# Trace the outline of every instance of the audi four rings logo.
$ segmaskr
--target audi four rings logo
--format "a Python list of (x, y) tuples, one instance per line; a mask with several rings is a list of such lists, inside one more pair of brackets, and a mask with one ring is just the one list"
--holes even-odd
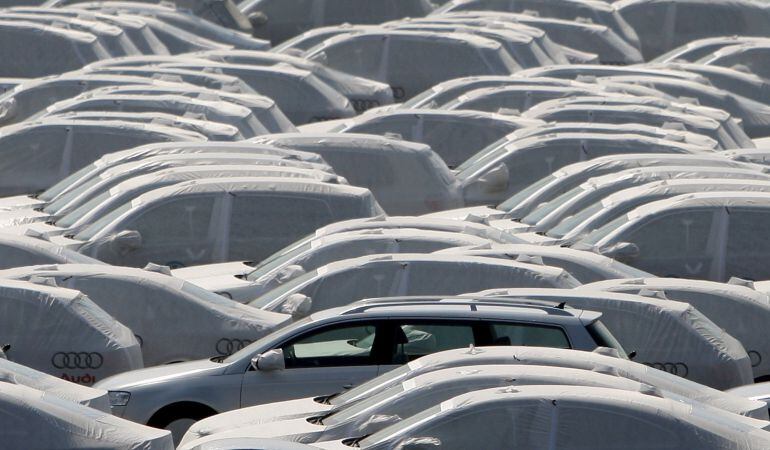
[(239, 339), (221, 338), (216, 344), (216, 351), (221, 355), (229, 355), (244, 348), (253, 342), (252, 340)]
[(100, 353), (94, 352), (58, 352), (53, 355), (51, 362), (53, 366), (60, 369), (99, 369), (103, 364), (103, 357)]
[(689, 370), (688, 366), (684, 363), (680, 362), (672, 363), (674, 362), (665, 362), (661, 363), (657, 362), (651, 363), (645, 363), (647, 366), (670, 373), (681, 377), (685, 377), (689, 374)]

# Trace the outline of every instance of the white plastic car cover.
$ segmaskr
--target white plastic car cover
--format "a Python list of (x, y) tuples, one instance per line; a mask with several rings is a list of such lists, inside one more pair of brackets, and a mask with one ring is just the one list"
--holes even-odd
[(88, 66), (83, 69), (82, 73), (87, 73), (109, 75), (119, 75), (152, 78), (169, 79), (217, 90), (223, 90), (227, 92), (246, 93), (257, 93), (251, 88), (244, 81), (237, 77), (209, 71), (204, 72), (200, 71), (172, 68), (151, 66), (131, 67), (90, 67)]
[(71, 173), (92, 162), (104, 154), (154, 142), (183, 141), (203, 140), (202, 135), (157, 125), (139, 124), (108, 120), (100, 121), (74, 120), (62, 118), (53, 118), (41, 121), (24, 123), (5, 127), (0, 132), (0, 149), (2, 149), (2, 163), (0, 169), (2, 184), (0, 191), (4, 195), (34, 192), (47, 188)]
[(589, 248), (660, 276), (681, 277), (719, 281), (725, 281), (734, 276), (747, 279), (764, 279), (769, 275), (764, 264), (766, 241), (763, 237), (764, 218), (770, 206), (770, 194), (759, 192), (708, 192), (681, 195), (640, 206), (591, 233), (572, 247), (579, 248)]
[(760, 142), (760, 148), (750, 149), (738, 149), (723, 152), (724, 156), (736, 161), (759, 164), (767, 166), (770, 165), (770, 148)]
[(767, 65), (761, 61), (767, 55), (770, 50), (770, 40), (764, 39), (762, 40), (751, 41), (727, 47), (724, 47), (705, 57), (697, 61), (701, 64), (735, 68), (761, 77), (766, 79), (770, 74), (770, 70)]
[[(5, 280), (0, 283), (0, 294), (3, 299), (0, 317), (2, 321), (0, 342), (11, 344), (11, 352), (8, 356), (13, 361), (76, 383), (88, 385), (114, 374), (143, 367), (140, 345), (129, 329), (110, 316), (87, 297), (78, 291), (21, 281)], [(24, 323), (24, 327), (19, 327), (19, 323)]]
[[(477, 448), (494, 449), (509, 446), (534, 449), (560, 449), (573, 448), (578, 445), (587, 448), (623, 448), (631, 442), (643, 448), (694, 448), (714, 450), (725, 448), (751, 450), (770, 446), (770, 435), (761, 428), (767, 422), (743, 417), (703, 405), (685, 403), (660, 397), (653, 391), (633, 392), (607, 388), (563, 385), (559, 386), (521, 386), (475, 391), (455, 397), (361, 440), (359, 446), (366, 449), (407, 448), (414, 446), (439, 446), (450, 449)], [(468, 433), (466, 428), (486, 430), (483, 444), (476, 433)]]
[(467, 205), (496, 204), (516, 194), (528, 186), (568, 165), (605, 156), (625, 153), (634, 154), (642, 153), (703, 154), (711, 151), (693, 145), (661, 139), (632, 134), (574, 133), (559, 133), (530, 137), (504, 144), (497, 147), (490, 146), (481, 151), (457, 168), (457, 175), (463, 187), (465, 201)]
[(558, 98), (593, 95), (597, 92), (589, 86), (532, 86), (522, 85), (520, 86), (502, 86), (483, 88), (470, 91), (445, 104), (442, 108), (450, 110), (462, 109), (494, 112), (507, 109), (511, 110), (524, 111), (541, 102)]
[(520, 68), (500, 44), (490, 39), (465, 33), (440, 33), (385, 29), (372, 29), (363, 32), (332, 37), (308, 51), (305, 56), (312, 61), (318, 62), (340, 71), (386, 83), (392, 87), (395, 101), (403, 101), (442, 81), (463, 76), (480, 75), (509, 75)]
[(607, 279), (626, 278), (650, 275), (637, 275), (644, 272), (614, 260), (595, 253), (556, 246), (549, 246), (525, 244), (504, 244), (486, 243), (481, 245), (461, 247), (457, 246), (434, 252), (438, 254), (460, 254), (510, 259), (530, 263), (538, 263), (563, 268), (579, 281), (584, 284)]
[[(40, 194), (35, 198), (46, 202), (55, 200), (61, 195), (74, 190), (113, 167), (124, 163), (139, 162), (163, 155), (178, 155), (212, 153), (241, 153), (270, 156), (276, 156), (287, 159), (317, 164), (311, 168), (332, 172), (332, 168), (323, 169), (324, 161), (319, 155), (293, 150), (242, 142), (185, 142), (183, 143), (161, 143), (144, 145), (130, 149), (107, 154), (69, 176)], [(30, 200), (26, 196), (18, 197), (0, 198), (0, 208), (6, 209), (23, 205), (29, 204)]]
[(635, 31), (623, 18), (615, 6), (602, 1), (582, 0), (452, 0), (431, 12), (432, 17), (454, 12), (477, 11), (488, 11), (511, 12), (576, 21), (581, 20), (591, 23), (596, 23), (606, 26), (614, 31), (627, 42), (635, 48), (639, 48), (639, 39)]
[(434, 9), (433, 4), (427, 0), (401, 0), (383, 3), (376, 0), (363, 1), (339, 0), (294, 0), (290, 1), (280, 0), (243, 0), (238, 7), (249, 17), (255, 29), (255, 35), (269, 39), (274, 45), (314, 28), (347, 23), (364, 24), (375, 24), (405, 17), (418, 17), (426, 15)]
[(2, 278), (25, 280), (42, 278), (52, 280), (59, 286), (79, 290), (117, 320), (129, 327), (140, 343), (145, 365), (150, 366), (204, 358), (214, 355), (228, 355), (276, 329), (290, 320), (289, 316), (249, 308), (157, 270), (154, 266), (149, 266), (147, 270), (105, 265), (66, 264), (50, 266), (31, 266), (2, 271)]
[[(127, 203), (75, 235), (75, 239), (86, 244), (77, 251), (107, 262), (120, 262), (124, 265), (142, 266), (149, 262), (156, 262), (174, 267), (186, 265), (249, 259), (258, 261), (297, 239), (324, 225), (343, 219), (377, 216), (383, 212), (368, 189), (350, 186), (284, 178), (236, 178), (194, 180), (148, 192)], [(158, 248), (150, 242), (169, 242)]]
[(300, 276), (254, 300), (249, 305), (270, 311), (294, 313), (298, 293), (310, 300), (310, 312), (341, 306), (364, 298), (421, 295), (452, 295), (474, 290), (473, 286), (483, 286), (487, 288), (510, 286), (568, 288), (578, 286), (579, 282), (563, 269), (474, 256), (422, 254), (381, 254), (349, 259), (329, 264)]
[(548, 236), (559, 240), (560, 245), (572, 243), (577, 241), (586, 234), (601, 227), (617, 217), (628, 212), (638, 206), (658, 200), (692, 192), (709, 192), (713, 191), (732, 192), (770, 192), (770, 177), (766, 180), (728, 179), (713, 178), (697, 179), (666, 179), (645, 184), (641, 186), (625, 189), (605, 197), (600, 201), (582, 209), (577, 213), (567, 216), (546, 232)]
[[(368, 398), (388, 388), (423, 374), (446, 368), (495, 364), (527, 365), (567, 367), (611, 373), (643, 383), (734, 413), (767, 420), (768, 414), (767, 407), (764, 403), (733, 395), (643, 364), (620, 358), (607, 352), (608, 348), (600, 348), (592, 352), (554, 348), (513, 346), (515, 347), (479, 347), (467, 349), (455, 349), (431, 354), (418, 359), (331, 398), (327, 401), (333, 406), (342, 405)], [(321, 403), (321, 409), (326, 408)], [(319, 403), (314, 402), (317, 408)]]
[(398, 136), (408, 141), (425, 143), (439, 155), (450, 168), (455, 168), (482, 149), (513, 131), (521, 128), (538, 126), (542, 122), (522, 119), (501, 114), (475, 111), (442, 111), (427, 109), (402, 109), (390, 111), (366, 113), (354, 119), (349, 120), (334, 128), (333, 132), (378, 134), (388, 136)]
[(609, 280), (586, 285), (585, 289), (598, 289), (614, 292), (624, 292), (682, 302), (690, 303), (720, 327), (740, 341), (746, 349), (751, 361), (755, 379), (766, 379), (770, 372), (770, 362), (767, 357), (768, 353), (767, 342), (761, 335), (770, 314), (770, 298), (761, 285), (748, 282), (739, 285), (740, 279), (725, 284), (707, 281), (666, 278), (634, 278), (622, 280)]
[(170, 450), (174, 448), (170, 432), (141, 425), (113, 416), (108, 413), (84, 406), (29, 387), (0, 382), (0, 419), (4, 425), (0, 433), (0, 439), (5, 447), (35, 449), (58, 448), (80, 449), (111, 448), (146, 450)]
[(110, 414), (110, 408), (107, 391), (84, 386), (69, 382), (5, 359), (0, 358), (0, 382), (20, 385), (42, 391), (48, 394), (105, 412)]
[(219, 73), (240, 78), (255, 91), (272, 98), (291, 121), (295, 124), (302, 124), (327, 120), (352, 117), (356, 112), (347, 98), (317, 77), (312, 72), (296, 68), (286, 64), (267, 66), (223, 63), (205, 60), (183, 61), (161, 64), (160, 68), (173, 68), (186, 70)]
[(333, 262), (367, 255), (383, 253), (429, 253), (441, 249), (467, 245), (480, 245), (489, 241), (483, 238), (462, 233), (403, 228), (399, 229), (374, 229), (343, 232), (317, 238), (273, 259), (269, 258), (258, 264), (241, 263), (197, 266), (175, 270), (173, 275), (187, 280), (203, 288), (242, 302), (250, 301), (308, 272)]
[(0, 42), (4, 43), (0, 48), (0, 59), (4, 61), (14, 61), (14, 64), (4, 64), (0, 71), (1, 77), (20, 77), (31, 78), (61, 73), (78, 69), (85, 65), (94, 61), (107, 58), (111, 56), (93, 34), (26, 21), (12, 21), (0, 19)]
[[(308, 443), (331, 440), (374, 433), (397, 421), (408, 418), (432, 405), (436, 405), (462, 393), (497, 387), (510, 387), (536, 385), (568, 385), (592, 387), (603, 387), (634, 392), (644, 392), (655, 388), (621, 376), (616, 373), (606, 373), (570, 368), (518, 365), (486, 365), (457, 367), (434, 371), (415, 377), (361, 402), (336, 408), (324, 414), (310, 417), (286, 418), (259, 423), (247, 414), (227, 414), (231, 423), (223, 423), (215, 417), (204, 419), (205, 424), (197, 424), (195, 430), (205, 429), (208, 434), (192, 441), (195, 431), (186, 433), (186, 441), (179, 449), (192, 449), (205, 442), (214, 442), (227, 437), (251, 437), (278, 438)], [(686, 400), (681, 396), (659, 389), (655, 392), (662, 397), (680, 401)], [(312, 418), (319, 418), (318, 423)], [(276, 407), (281, 408), (280, 402)]]
[(390, 214), (419, 214), (462, 206), (459, 183), (443, 161), (429, 146), (381, 136), (371, 135), (327, 133), (289, 133), (256, 137), (252, 142), (310, 152), (318, 154), (333, 167), (336, 173), (344, 177), (352, 184), (370, 189), (384, 210)]
[(509, 216), (513, 218), (522, 218), (540, 204), (553, 199), (579, 185), (590, 178), (638, 167), (646, 167), (686, 165), (704, 167), (749, 168), (753, 166), (726, 161), (730, 153), (724, 152), (710, 154), (706, 153), (696, 154), (662, 154), (658, 153), (644, 154), (622, 154), (605, 156), (586, 161), (571, 164), (531, 184), (506, 200), (498, 205), (498, 209), (509, 212)]
[(43, 240), (25, 236), (20, 236), (0, 234), (0, 268), (5, 269), (22, 266), (41, 264), (73, 263), (86, 264), (99, 264), (99, 261), (93, 259), (81, 254)]
[(708, 56), (725, 47), (742, 44), (743, 43), (766, 39), (762, 37), (756, 37), (740, 35), (732, 35), (728, 36), (722, 36), (697, 39), (675, 48), (650, 60), (650, 64), (661, 63), (694, 63)]
[(607, 293), (596, 290), (582, 289), (571, 291), (520, 289), (497, 289), (467, 295), (482, 297), (501, 297), (538, 299), (565, 302), (570, 307), (602, 312), (602, 321), (627, 351), (637, 351), (636, 360), (643, 363), (718, 389), (724, 389), (752, 382), (753, 378), (749, 357), (740, 342), (720, 328), (694, 307), (684, 303), (626, 294)]
[(753, 36), (768, 36), (768, 25), (770, 25), (770, 6), (763, 2), (747, 0), (622, 0), (614, 3), (624, 20), (633, 27), (639, 36), (644, 57), (648, 60), (686, 43), (699, 39), (714, 36), (744, 35)]

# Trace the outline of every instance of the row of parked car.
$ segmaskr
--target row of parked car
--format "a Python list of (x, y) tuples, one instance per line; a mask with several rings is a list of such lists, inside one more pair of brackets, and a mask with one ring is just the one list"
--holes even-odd
[(168, 3), (0, 0), (0, 71), (0, 261), (0, 417), (0, 448), (326, 449), (609, 448), (769, 449), (770, 347), (763, 337), (770, 309), (770, 242), (764, 224), (770, 216), (770, 94), (762, 56), (770, 47), (768, 6), (756, 1), (547, 0), (245, 1), (184, 0)]

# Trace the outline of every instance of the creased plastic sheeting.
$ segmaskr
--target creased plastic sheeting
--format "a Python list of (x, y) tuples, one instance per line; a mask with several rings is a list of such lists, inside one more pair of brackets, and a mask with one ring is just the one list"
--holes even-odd
[(282, 312), (288, 298), (293, 294), (302, 294), (310, 298), (312, 305), (311, 312), (342, 306), (361, 299), (378, 297), (424, 295), (453, 295), (474, 290), (473, 286), (491, 288), (508, 286), (569, 288), (578, 286), (579, 282), (562, 269), (546, 266), (540, 266), (490, 258), (447, 256), (416, 254), (383, 254), (344, 260), (326, 265), (293, 280), (279, 288), (249, 303), (252, 306), (271, 311)]
[(41, 264), (70, 263), (93, 264), (100, 264), (100, 262), (84, 255), (40, 239), (25, 236), (9, 235), (0, 234), (0, 269), (6, 269), (14, 267)]
[(589, 283), (607, 279), (624, 278), (649, 275), (638, 275), (644, 272), (607, 257), (590, 252), (555, 246), (550, 246), (519, 244), (490, 244), (479, 246), (454, 247), (440, 250), (435, 254), (458, 254), (511, 259), (523, 262), (548, 265), (562, 268), (582, 283)]
[(423, 374), (446, 368), (495, 364), (548, 366), (567, 367), (586, 370), (617, 371), (618, 376), (624, 377), (710, 405), (731, 412), (759, 419), (767, 420), (768, 414), (767, 405), (762, 402), (727, 393), (636, 362), (607, 355), (602, 351), (589, 352), (565, 349), (513, 346), (515, 347), (478, 347), (470, 349), (457, 349), (440, 352), (425, 356), (362, 384), (331, 399), (331, 404), (336, 406), (370, 397), (390, 387)]
[[(539, 180), (568, 165), (610, 155), (629, 153), (640, 153), (703, 154), (711, 151), (693, 145), (632, 134), (570, 133), (536, 136), (508, 143), (496, 148), (490, 146), (480, 152), (458, 168), (458, 177), (463, 185), (466, 204), (478, 204), (499, 203)], [(509, 176), (505, 182), (493, 184), (490, 188), (482, 189), (486, 183), (483, 179), (502, 167), (506, 167)]]
[(0, 77), (20, 77), (33, 78), (75, 70), (89, 63), (110, 57), (109, 53), (101, 44), (93, 34), (78, 31), (74, 31), (33, 22), (0, 20), (0, 59), (4, 61), (14, 61), (14, 64), (4, 64), (0, 70)]
[(756, 288), (729, 283), (725, 284), (707, 281), (663, 278), (637, 278), (621, 280), (610, 280), (591, 284), (580, 288), (630, 293), (654, 297), (659, 296), (673, 301), (690, 303), (717, 325), (740, 341), (746, 349), (751, 361), (754, 377), (757, 378), (770, 375), (770, 349), (764, 337), (767, 323), (770, 318), (770, 299), (766, 291), (757, 283)]
[[(467, 392), (497, 387), (513, 387), (523, 385), (567, 385), (604, 387), (635, 392), (650, 390), (650, 386), (617, 375), (578, 369), (541, 366), (510, 365), (457, 366), (420, 375), (396, 385), (360, 402), (338, 406), (327, 413), (306, 414), (298, 417), (287, 417), (274, 420), (261, 416), (256, 408), (248, 408), (204, 419), (188, 431), (179, 450), (191, 448), (206, 442), (215, 442), (227, 437), (277, 437), (305, 442), (325, 441), (372, 434), (394, 423), (412, 416), (427, 408)], [(682, 396), (658, 390), (659, 395), (683, 401)], [(309, 424), (307, 417), (324, 416), (322, 424)], [(282, 403), (272, 404), (279, 410), (285, 408)], [(223, 421), (226, 416), (230, 422)]]
[(357, 0), (243, 0), (238, 7), (247, 15), (257, 19), (252, 19), (255, 35), (269, 39), (274, 45), (314, 28), (348, 23), (363, 24), (376, 24), (406, 17), (418, 17), (426, 15), (433, 10), (433, 5), (427, 0), (401, 0), (384, 3), (374, 0), (363, 1)]
[(499, 43), (490, 39), (465, 33), (440, 33), (374, 28), (362, 32), (331, 37), (304, 54), (309, 60), (324, 64), (333, 69), (386, 83), (392, 87), (395, 101), (403, 101), (445, 80), (472, 75), (508, 75), (520, 69), (518, 65)]
[(649, 64), (648, 67), (657, 68), (669, 68), (672, 70), (685, 71), (697, 74), (707, 79), (713, 86), (741, 96), (746, 99), (750, 99), (761, 103), (765, 105), (770, 104), (770, 87), (766, 85), (762, 77), (737, 69), (702, 64), (676, 63), (671, 62), (663, 64)]
[(715, 36), (746, 35), (751, 36), (769, 36), (768, 31), (770, 27), (770, 7), (763, 2), (747, 0), (624, 0), (614, 3), (621, 15), (636, 31), (640, 38), (645, 59), (649, 60), (670, 50), (697, 39)]
[(170, 432), (140, 425), (44, 392), (24, 386), (7, 383), (0, 383), (0, 420), (4, 425), (0, 432), (0, 440), (6, 448), (40, 449), (55, 448), (82, 449), (99, 449), (118, 448), (130, 450), (173, 450), (173, 444)]
[(289, 317), (250, 308), (202, 289), (176, 278), (146, 270), (114, 266), (70, 264), (66, 265), (27, 267), (3, 271), (0, 276), (12, 279), (27, 280), (39, 278), (52, 279), (60, 286), (79, 290), (117, 320), (129, 327), (140, 342), (145, 365), (149, 366), (210, 357), (212, 355), (229, 355), (274, 330), (288, 321)]
[[(625, 448), (631, 442), (644, 449), (681, 448), (750, 450), (768, 447), (770, 443), (767, 432), (760, 429), (756, 421), (701, 405), (692, 405), (643, 393), (596, 387), (572, 386), (518, 386), (514, 388), (493, 388), (460, 395), (422, 412), (406, 421), (361, 440), (360, 446), (372, 450), (395, 448), (407, 441), (432, 439), (441, 443), (441, 449), (478, 449), (521, 448), (542, 450), (584, 448)], [(480, 441), (477, 433), (468, 433), (469, 429), (486, 431), (484, 439)]]
[(607, 293), (585, 289), (564, 292), (543, 290), (501, 289), (484, 291), (470, 296), (548, 299), (561, 302), (566, 301), (568, 305), (575, 308), (602, 312), (602, 321), (627, 351), (637, 351), (636, 360), (643, 363), (718, 389), (724, 389), (750, 383), (754, 380), (749, 357), (741, 343), (716, 325), (702, 313), (689, 304), (631, 295)]
[[(284, 178), (235, 178), (201, 179), (161, 188), (144, 194), (115, 210), (101, 222), (95, 223), (74, 238), (88, 241), (79, 251), (107, 262), (121, 262), (121, 265), (142, 266), (149, 262), (157, 262), (176, 267), (186, 265), (237, 260), (259, 260), (317, 228), (336, 220), (354, 217), (374, 217), (383, 212), (368, 189), (350, 186)], [(126, 247), (118, 242), (123, 236), (121, 232), (139, 228), (142, 236), (137, 248)], [(286, 212), (288, 201), (298, 205), (292, 215)], [(169, 217), (168, 211), (175, 209), (182, 211), (178, 217)], [(143, 242), (165, 242), (163, 246), (156, 248)], [(221, 211), (218, 217), (212, 215), (218, 202)], [(263, 225), (265, 220), (269, 221), (269, 227)]]
[(0, 358), (0, 382), (26, 386), (66, 400), (72, 401), (107, 413), (111, 413), (108, 398), (106, 391), (83, 386), (63, 380), (2, 358)]
[(464, 245), (479, 245), (489, 241), (483, 238), (461, 233), (410, 229), (377, 229), (343, 232), (318, 238), (300, 246), (273, 260), (269, 258), (254, 268), (246, 266), (253, 271), (244, 271), (242, 266), (235, 266), (229, 272), (224, 266), (221, 273), (212, 273), (213, 266), (203, 266), (178, 269), (175, 274), (213, 292), (227, 292), (232, 299), (244, 302), (249, 301), (306, 273), (333, 262), (368, 255), (382, 253), (427, 253), (440, 249)]
[(418, 214), (460, 206), (462, 202), (459, 183), (441, 158), (428, 146), (381, 136), (349, 133), (286, 133), (261, 136), (252, 140), (258, 143), (316, 153), (334, 167), (335, 172), (343, 176), (352, 184), (370, 189), (384, 209), (390, 214)]
[(0, 329), (0, 342), (10, 343), (12, 350), (8, 356), (13, 361), (61, 378), (81, 384), (89, 385), (114, 374), (143, 367), (140, 346), (130, 330), (110, 316), (84, 295), (77, 291), (12, 280), (0, 282), (0, 295), (3, 299)]
[(332, 131), (348, 133), (362, 133), (399, 136), (408, 141), (419, 142), (429, 145), (444, 161), (451, 168), (455, 168), (482, 149), (513, 131), (521, 128), (539, 126), (541, 122), (534, 120), (524, 120), (514, 117), (493, 113), (474, 111), (442, 111), (426, 109), (407, 109), (382, 112), (375, 112), (363, 115), (344, 123)]
[(190, 133), (168, 127), (112, 121), (87, 121), (53, 118), (45, 121), (25, 123), (6, 127), (0, 133), (0, 145), (3, 150), (0, 178), (2, 182), (0, 193), (4, 195), (33, 192), (47, 188), (71, 173), (92, 162), (104, 154), (153, 142), (203, 140), (202, 136), (196, 133)]

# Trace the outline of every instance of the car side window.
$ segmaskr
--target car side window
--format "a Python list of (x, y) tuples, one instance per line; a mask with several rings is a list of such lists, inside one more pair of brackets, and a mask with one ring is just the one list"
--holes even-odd
[(767, 225), (770, 218), (770, 211), (731, 208), (729, 216), (729, 227), (726, 250), (726, 274), (754, 280), (762, 280), (768, 277), (767, 263), (770, 252), (770, 237), (767, 232)]
[(162, 245), (176, 242), (199, 241), (207, 241), (211, 225), (213, 212), (216, 198), (212, 196), (189, 196), (161, 203), (142, 213), (132, 221), (126, 224), (121, 228), (137, 230), (141, 235), (143, 244), (148, 245), (158, 244)]
[(299, 337), (282, 346), (286, 368), (332, 367), (347, 366), (373, 365), (377, 363), (374, 354), (377, 335), (377, 324), (370, 322), (325, 327), (319, 330), (314, 330)]
[(529, 346), (560, 348), (569, 349), (571, 346), (568, 337), (562, 328), (553, 326), (519, 323), (492, 323), (490, 325), (493, 345), (506, 345)]
[(471, 345), (478, 345), (474, 328), (474, 324), (466, 322), (437, 322), (415, 321), (413, 322), (403, 322), (396, 325), (395, 330), (395, 343), (392, 360), (394, 364), (402, 364), (426, 355), (446, 350), (467, 347)]

